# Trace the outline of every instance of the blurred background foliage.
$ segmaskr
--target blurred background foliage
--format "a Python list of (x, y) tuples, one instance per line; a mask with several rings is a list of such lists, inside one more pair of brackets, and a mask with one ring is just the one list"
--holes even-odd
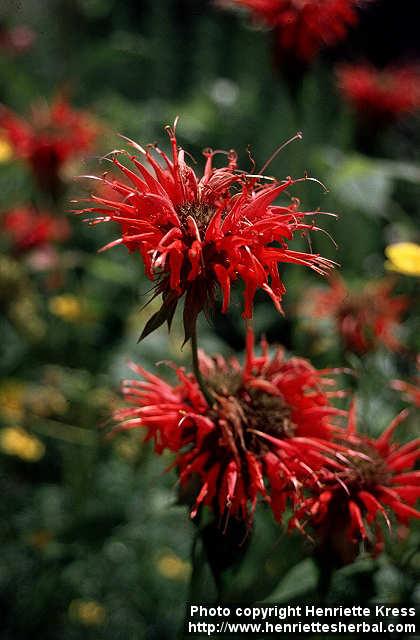
[[(102, 154), (123, 146), (118, 132), (144, 143), (156, 141), (166, 144), (163, 126), (180, 114), (179, 140), (200, 164), (202, 148), (237, 148), (243, 165), (248, 166), (247, 146), (260, 167), (278, 145), (301, 129), (305, 137), (286, 148), (269, 167), (273, 176), (316, 176), (329, 187), (328, 194), (316, 183), (297, 184), (292, 194), (302, 199), (304, 207), (339, 212), (339, 220), (323, 217), (321, 225), (335, 237), (338, 249), (325, 237), (312, 238), (314, 249), (342, 264), (342, 276), (357, 288), (384, 275), (384, 247), (394, 241), (418, 241), (420, 168), (416, 165), (419, 136), (418, 117), (408, 116), (361, 145), (356, 116), (336, 90), (334, 63), (366, 57), (378, 65), (417, 55), (414, 29), (415, 3), (406, 3), (395, 16), (394, 3), (380, 0), (368, 8), (348, 42), (322, 55), (291, 90), (286, 79), (273, 69), (269, 36), (233, 12), (223, 12), (204, 0), (147, 0), (120, 3), (116, 0), (5, 0), (0, 10), (0, 26), (5, 29), (24, 24), (34, 32), (33, 46), (21, 53), (0, 51), (0, 101), (24, 116), (33, 102), (66, 90), (73, 104), (90, 111), (103, 126), (96, 150), (65, 168), (69, 186), (55, 213), (68, 218), (73, 234), (59, 249), (53, 268), (35, 268), (29, 256), (17, 256), (5, 236), (1, 240), (0, 272), (2, 356), (0, 363), (0, 442), (3, 497), (1, 507), (0, 614), (3, 639), (171, 639), (181, 625), (191, 572), (190, 549), (195, 534), (184, 507), (176, 504), (174, 472), (164, 474), (170, 458), (157, 458), (136, 433), (107, 439), (110, 412), (118, 403), (118, 385), (130, 358), (149, 368), (167, 358), (188, 361), (188, 348), (180, 352), (181, 334), (179, 322), (170, 338), (163, 329), (137, 345), (138, 334), (152, 309), (141, 310), (148, 288), (139, 259), (119, 249), (100, 255), (95, 251), (117, 235), (111, 227), (91, 229), (69, 213), (69, 199), (88, 193), (89, 185), (70, 177), (105, 170)], [(255, 314), (257, 331), (320, 366), (352, 366), (357, 375), (344, 383), (357, 389), (362, 427), (377, 435), (405, 403), (389, 386), (390, 379), (412, 377), (420, 339), (413, 304), (399, 331), (408, 350), (398, 356), (381, 349), (362, 358), (345, 352), (332, 329), (299, 317), (298, 308), (318, 278), (299, 268), (285, 268), (288, 295), (285, 299), (286, 319), (278, 317), (265, 299), (258, 299)], [(229, 570), (227, 596), (233, 600), (293, 602), (317, 598), (317, 571), (307, 542), (285, 535), (262, 506), (245, 563)], [(418, 602), (419, 529), (389, 543), (387, 553), (374, 560), (366, 557), (335, 573), (327, 599), (335, 602), (360, 601)], [(32, 201), (40, 208), (52, 206), (21, 162), (3, 152), (0, 167), (0, 211)], [(202, 325), (202, 345), (210, 351), (241, 351), (244, 343), (238, 303), (235, 309)], [(212, 580), (204, 568), (192, 596), (210, 600), (215, 595)], [(416, 299), (418, 279), (395, 275), (395, 290)], [(413, 415), (401, 430), (403, 439), (417, 429)], [(307, 245), (303, 238), (294, 247)]]

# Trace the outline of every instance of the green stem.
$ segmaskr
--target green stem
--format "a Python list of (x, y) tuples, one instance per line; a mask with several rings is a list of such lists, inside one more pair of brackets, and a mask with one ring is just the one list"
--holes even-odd
[(196, 531), (192, 541), (191, 554), (191, 572), (188, 591), (187, 601), (185, 605), (185, 612), (182, 625), (177, 636), (179, 640), (183, 640), (188, 637), (187, 626), (189, 617), (188, 610), (190, 603), (195, 601), (197, 597), (196, 587), (197, 589), (197, 577), (198, 571), (196, 559), (196, 551), (198, 538), (198, 534)]
[(317, 587), (318, 597), (320, 602), (325, 604), (328, 600), (328, 595), (330, 590), (333, 574), (334, 572), (333, 567), (329, 566), (324, 563), (323, 564), (319, 563), (318, 565), (319, 571), (319, 577)]
[(214, 399), (208, 389), (205, 383), (199, 367), (198, 347), (197, 334), (197, 328), (195, 322), (194, 324), (191, 336), (192, 365), (194, 374), (200, 389), (204, 396), (210, 408), (214, 403)]

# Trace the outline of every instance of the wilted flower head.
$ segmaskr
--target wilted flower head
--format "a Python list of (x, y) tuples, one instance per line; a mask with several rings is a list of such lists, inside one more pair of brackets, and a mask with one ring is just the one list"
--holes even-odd
[(329, 289), (313, 289), (305, 294), (305, 300), (302, 305), (302, 314), (311, 318), (315, 317), (328, 319), (334, 322), (345, 348), (357, 354), (363, 354), (375, 349), (381, 344), (394, 351), (400, 350), (402, 346), (395, 334), (403, 315), (409, 304), (407, 296), (391, 294), (395, 283), (391, 280), (384, 280), (368, 282), (363, 288), (356, 291), (348, 289), (345, 281), (337, 276), (330, 279)]
[(356, 9), (361, 2), (358, 0), (222, 0), (221, 4), (241, 6), (249, 10), (254, 19), (275, 30), (276, 41), (279, 52), (288, 57), (296, 58), (304, 62), (310, 62), (323, 47), (334, 45), (345, 38), (349, 28), (356, 24), (358, 20)]
[(202, 353), (200, 357), (200, 370), (213, 400), (211, 405), (206, 402), (193, 375), (177, 368), (178, 385), (173, 386), (135, 365), (131, 366), (143, 379), (123, 382), (123, 393), (129, 406), (116, 411), (115, 418), (121, 430), (143, 427), (147, 429), (147, 439), (153, 439), (158, 454), (167, 449), (177, 454), (176, 461), (181, 485), (190, 484), (197, 486), (192, 514), (193, 518), (201, 505), (207, 505), (221, 516), (235, 515), (250, 523), (259, 495), (271, 505), (276, 518), (280, 519), (289, 498), (295, 500), (304, 484), (317, 482), (325, 464), (340, 466), (335, 460), (335, 447), (329, 442), (335, 429), (334, 419), (344, 412), (332, 406), (330, 398), (340, 395), (327, 371), (318, 371), (305, 359), (293, 357), (287, 360), (281, 348), (270, 358), (267, 344), (262, 342), (262, 356), (255, 355), (253, 348), (253, 334), (248, 332), (246, 359), (243, 366), (234, 358), (227, 361), (222, 356), (210, 357)]
[(350, 64), (339, 67), (337, 72), (339, 86), (344, 97), (358, 112), (361, 118), (379, 122), (391, 122), (399, 117), (415, 111), (420, 108), (420, 71), (418, 67), (412, 66), (395, 66), (379, 70), (368, 64)]
[(32, 249), (65, 241), (70, 236), (70, 228), (66, 219), (57, 217), (47, 212), (39, 212), (30, 206), (22, 206), (13, 209), (0, 216), (0, 227), (3, 232), (10, 241), (14, 250), (19, 253), (28, 251)]
[(0, 106), (0, 131), (7, 138), (13, 149), (16, 157), (24, 159), (29, 165), (35, 177), (42, 188), (55, 194), (60, 182), (60, 173), (63, 166), (67, 161), (84, 153), (91, 149), (98, 132), (98, 127), (91, 116), (84, 112), (74, 110), (64, 96), (58, 95), (50, 105), (39, 103), (33, 106), (30, 120), (24, 120), (4, 106)]
[(391, 531), (393, 520), (405, 525), (410, 518), (420, 518), (420, 513), (413, 506), (420, 495), (420, 472), (413, 470), (416, 462), (420, 457), (420, 443), (418, 439), (403, 445), (392, 442), (392, 436), (396, 428), (407, 415), (406, 410), (400, 413), (379, 438), (373, 439), (356, 432), (355, 404), (350, 411), (347, 432), (341, 441), (363, 456), (358, 458), (348, 454), (342, 456), (343, 469), (330, 475), (329, 480), (324, 479), (323, 487), (302, 504), (295, 517), (294, 523), (299, 522), (305, 526), (311, 525), (319, 544), (324, 547), (329, 555), (343, 564), (353, 561), (357, 552), (359, 542), (363, 540), (369, 549), (377, 552), (383, 549), (383, 534), (379, 523), (381, 517)]
[[(166, 321), (170, 323), (179, 299), (186, 293), (184, 323), (187, 340), (198, 313), (203, 309), (212, 307), (217, 289), (221, 289), (223, 296), (222, 312), (229, 308), (231, 283), (240, 279), (245, 284), (243, 317), (251, 318), (255, 293), (260, 288), (270, 296), (278, 310), (285, 290), (278, 268), (279, 263), (293, 263), (306, 266), (324, 275), (333, 264), (319, 255), (288, 249), (288, 243), (295, 234), (319, 229), (307, 217), (312, 217), (315, 212), (299, 212), (297, 199), (285, 206), (273, 205), (274, 201), (297, 181), (290, 178), (280, 181), (238, 170), (236, 152), (205, 151), (206, 162), (203, 176), (199, 177), (187, 163), (185, 150), (178, 148), (175, 128), (167, 127), (172, 149), (170, 157), (156, 146), (144, 148), (130, 141), (139, 155), (130, 155), (131, 168), (120, 162), (121, 153), (115, 153), (112, 161), (124, 177), (118, 181), (107, 174), (98, 179), (113, 189), (116, 194), (114, 199), (92, 195), (89, 201), (93, 206), (78, 211), (96, 214), (91, 224), (113, 221), (120, 224), (123, 236), (107, 245), (104, 249), (123, 244), (131, 251), (139, 252), (144, 262), (146, 273), (150, 280), (156, 281), (156, 294), (163, 293), (163, 303), (159, 312), (152, 317), (143, 333), (143, 337)], [(221, 152), (227, 157), (227, 164), (220, 168), (213, 167), (214, 157)]]

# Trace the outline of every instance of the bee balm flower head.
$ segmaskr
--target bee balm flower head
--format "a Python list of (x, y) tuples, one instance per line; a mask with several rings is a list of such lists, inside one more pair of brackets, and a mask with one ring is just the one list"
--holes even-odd
[(334, 45), (345, 38), (350, 27), (356, 24), (358, 20), (356, 9), (361, 2), (357, 0), (228, 0), (221, 4), (241, 6), (248, 9), (254, 19), (275, 30), (277, 48), (280, 55), (289, 59), (294, 58), (304, 62), (310, 62), (323, 47)]
[(263, 497), (270, 505), (276, 517), (280, 518), (289, 499), (295, 501), (303, 486), (317, 482), (322, 475), (324, 464), (334, 464), (335, 449), (330, 440), (335, 429), (333, 422), (342, 412), (331, 405), (331, 396), (341, 394), (334, 390), (334, 381), (324, 372), (318, 371), (306, 360), (299, 358), (287, 359), (280, 348), (271, 358), (266, 343), (262, 343), (262, 356), (256, 356), (253, 347), (253, 334), (248, 332), (246, 362), (242, 367), (236, 359), (226, 360), (220, 355), (212, 358), (202, 353), (200, 359), (201, 373), (213, 399), (212, 405), (206, 402), (194, 377), (181, 369), (177, 369), (178, 383), (174, 386), (136, 366), (132, 366), (143, 380), (128, 380), (123, 383), (123, 392), (128, 406), (117, 411), (115, 417), (120, 429), (147, 428), (147, 439), (154, 439), (156, 451), (160, 453), (166, 449), (176, 453), (176, 463), (182, 485), (197, 481), (198, 487), (192, 512), (194, 517), (201, 505), (207, 505), (219, 516), (235, 515), (251, 524), (258, 496)]
[(364, 354), (373, 350), (382, 345), (393, 351), (401, 350), (402, 346), (396, 335), (396, 331), (405, 311), (409, 305), (407, 296), (391, 294), (394, 284), (391, 280), (373, 281), (368, 283), (362, 290), (357, 292), (348, 289), (345, 282), (337, 276), (330, 279), (330, 288), (325, 290), (315, 289), (305, 296), (307, 300), (302, 305), (302, 314), (311, 318), (315, 317), (331, 319), (336, 325), (339, 334), (345, 348), (354, 353)]
[(306, 500), (297, 513), (297, 519), (306, 518), (306, 524), (312, 525), (320, 545), (325, 547), (328, 554), (338, 556), (339, 562), (345, 564), (354, 560), (360, 542), (364, 541), (368, 548), (376, 552), (381, 551), (383, 544), (383, 536), (380, 524), (381, 518), (391, 531), (393, 520), (405, 525), (410, 518), (420, 518), (420, 513), (413, 506), (420, 495), (420, 472), (414, 470), (415, 463), (420, 457), (419, 439), (400, 445), (392, 442), (392, 436), (396, 428), (407, 415), (406, 411), (401, 412), (392, 422), (386, 431), (377, 440), (356, 433), (355, 405), (349, 414), (348, 431), (343, 441), (364, 456), (356, 457), (347, 453), (343, 458), (343, 468), (331, 475), (329, 480), (325, 480), (322, 489)]
[(29, 206), (21, 206), (7, 212), (0, 218), (0, 226), (11, 242), (15, 252), (22, 253), (40, 247), (51, 245), (57, 243), (63, 242), (70, 236), (70, 228), (66, 219), (57, 217), (47, 212), (39, 212)]
[(201, 178), (188, 164), (184, 150), (178, 146), (174, 127), (167, 127), (171, 145), (170, 156), (155, 146), (144, 149), (132, 142), (136, 154), (129, 156), (130, 167), (120, 162), (121, 154), (114, 154), (112, 161), (121, 174), (121, 179), (115, 179), (105, 174), (100, 180), (115, 192), (115, 199), (92, 195), (89, 201), (91, 206), (80, 211), (95, 214), (92, 224), (113, 221), (120, 225), (122, 236), (103, 249), (123, 244), (131, 251), (139, 252), (143, 260), (147, 276), (156, 283), (156, 292), (164, 297), (162, 306), (145, 327), (143, 337), (166, 321), (170, 323), (179, 299), (185, 294), (184, 323), (187, 340), (198, 313), (213, 306), (216, 293), (220, 288), (223, 297), (222, 312), (229, 308), (231, 284), (240, 279), (244, 285), (244, 318), (252, 317), (254, 293), (260, 288), (270, 297), (279, 311), (285, 288), (277, 266), (281, 263), (292, 263), (306, 266), (321, 274), (328, 272), (333, 263), (319, 255), (289, 249), (288, 244), (295, 234), (317, 229), (307, 218), (313, 216), (315, 212), (300, 212), (296, 199), (286, 205), (275, 205), (274, 201), (297, 181), (290, 178), (280, 181), (238, 170), (236, 152), (225, 153), (226, 165), (219, 168), (214, 167), (215, 155), (223, 152), (205, 151), (205, 167)]
[(0, 106), (0, 130), (6, 137), (12, 147), (16, 157), (24, 159), (29, 165), (40, 187), (55, 195), (60, 185), (61, 171), (66, 162), (90, 150), (98, 133), (98, 126), (88, 114), (74, 110), (63, 96), (59, 95), (50, 105), (40, 103), (33, 106), (31, 120), (24, 120), (4, 106)]
[(418, 110), (420, 106), (420, 68), (413, 66), (406, 66), (386, 68), (382, 70), (378, 70), (367, 64), (357, 64), (353, 65), (344, 65), (338, 69), (338, 78), (339, 86), (344, 97), (357, 111), (361, 118), (382, 123), (392, 122), (400, 117)]

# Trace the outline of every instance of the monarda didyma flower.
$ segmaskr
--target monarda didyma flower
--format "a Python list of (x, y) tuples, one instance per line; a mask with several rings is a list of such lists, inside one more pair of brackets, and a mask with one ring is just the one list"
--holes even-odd
[(341, 395), (328, 371), (318, 371), (305, 359), (294, 357), (288, 359), (280, 348), (270, 357), (267, 344), (262, 342), (262, 356), (254, 353), (252, 332), (248, 330), (246, 358), (243, 366), (234, 358), (227, 361), (222, 356), (210, 357), (201, 352), (200, 370), (212, 399), (212, 405), (206, 401), (193, 375), (177, 368), (178, 383), (174, 386), (132, 364), (133, 369), (143, 380), (128, 380), (123, 383), (123, 393), (128, 406), (116, 411), (117, 431), (142, 427), (147, 430), (147, 439), (154, 440), (156, 453), (168, 450), (174, 452), (181, 485), (197, 487), (191, 514), (194, 518), (201, 505), (209, 506), (220, 518), (235, 516), (251, 524), (258, 496), (269, 502), (276, 518), (280, 519), (289, 500), (293, 503), (300, 498), (303, 487), (318, 483), (325, 472), (324, 467), (341, 470), (341, 464), (336, 456), (337, 451), (347, 451), (347, 447), (331, 444), (332, 435), (341, 428), (334, 424), (337, 417), (345, 413), (331, 404), (331, 399)]
[(395, 66), (379, 70), (366, 63), (362, 64), (344, 65), (338, 68), (337, 74), (339, 87), (344, 97), (357, 111), (361, 119), (378, 124), (391, 122), (403, 116), (414, 112), (420, 108), (420, 68), (413, 65)]
[(393, 351), (398, 351), (403, 347), (396, 335), (396, 331), (409, 304), (409, 299), (403, 295), (392, 295), (394, 284), (393, 280), (383, 280), (368, 282), (361, 291), (349, 290), (341, 278), (336, 276), (330, 279), (330, 289), (312, 289), (305, 294), (305, 299), (302, 303), (302, 315), (311, 319), (315, 317), (329, 319), (335, 323), (344, 346), (347, 350), (359, 354), (364, 354), (375, 349), (381, 344)]
[(0, 228), (11, 242), (13, 250), (17, 253), (25, 252), (37, 248), (64, 242), (70, 235), (70, 227), (68, 221), (63, 217), (58, 217), (46, 212), (39, 212), (30, 206), (20, 206), (6, 212), (0, 216)]
[(12, 147), (16, 157), (21, 158), (29, 164), (33, 174), (41, 187), (55, 196), (60, 185), (61, 171), (66, 162), (90, 150), (99, 132), (98, 126), (90, 115), (81, 111), (74, 110), (63, 96), (59, 94), (50, 105), (38, 103), (33, 106), (31, 119), (26, 121), (4, 106), (0, 106), (0, 129)]
[(392, 422), (382, 435), (375, 439), (357, 433), (355, 407), (354, 403), (349, 413), (348, 428), (339, 442), (365, 455), (363, 457), (346, 454), (341, 457), (344, 469), (332, 473), (329, 479), (324, 478), (322, 487), (302, 504), (291, 524), (299, 522), (302, 527), (311, 526), (318, 542), (325, 552), (341, 564), (352, 562), (357, 554), (359, 543), (364, 540), (366, 547), (375, 552), (381, 551), (383, 546), (383, 535), (380, 523), (381, 517), (391, 531), (393, 520), (404, 525), (411, 518), (420, 518), (420, 513), (413, 506), (420, 496), (420, 472), (414, 470), (416, 462), (420, 457), (420, 440), (414, 440), (402, 445), (392, 442), (392, 437), (396, 428), (407, 415), (407, 411), (402, 411)]
[(360, 4), (360, 0), (221, 0), (220, 4), (241, 6), (249, 10), (254, 19), (275, 30), (276, 43), (279, 53), (289, 59), (295, 58), (305, 62), (310, 62), (317, 54), (322, 47), (334, 45), (345, 38), (349, 28), (355, 25), (358, 21), (356, 7)]
[(231, 283), (240, 279), (245, 285), (243, 318), (251, 318), (253, 310), (253, 300), (257, 290), (261, 289), (269, 295), (279, 311), (285, 288), (278, 269), (279, 263), (292, 263), (306, 266), (321, 274), (326, 274), (334, 264), (319, 255), (289, 249), (288, 243), (296, 233), (304, 234), (319, 228), (306, 220), (317, 212), (299, 212), (297, 199), (286, 205), (273, 205), (274, 201), (297, 181), (290, 178), (280, 181), (260, 175), (266, 167), (257, 174), (238, 170), (236, 152), (227, 153), (227, 165), (220, 168), (213, 167), (215, 155), (222, 152), (205, 151), (206, 162), (203, 176), (199, 177), (187, 163), (184, 150), (178, 147), (174, 128), (167, 127), (172, 149), (170, 157), (156, 146), (144, 148), (130, 141), (139, 155), (130, 155), (130, 168), (120, 162), (121, 153), (115, 153), (112, 162), (121, 172), (123, 178), (118, 180), (106, 174), (100, 180), (116, 193), (115, 199), (92, 195), (88, 201), (93, 205), (77, 212), (97, 214), (90, 222), (94, 224), (113, 221), (121, 226), (122, 236), (102, 249), (124, 244), (130, 251), (140, 252), (148, 278), (156, 283), (156, 295), (163, 294), (162, 308), (150, 319), (143, 332), (143, 337), (166, 321), (170, 324), (179, 299), (185, 294), (184, 319), (186, 339), (190, 338), (198, 313), (213, 306), (216, 292), (220, 288), (223, 296), (222, 311), (229, 309)]

